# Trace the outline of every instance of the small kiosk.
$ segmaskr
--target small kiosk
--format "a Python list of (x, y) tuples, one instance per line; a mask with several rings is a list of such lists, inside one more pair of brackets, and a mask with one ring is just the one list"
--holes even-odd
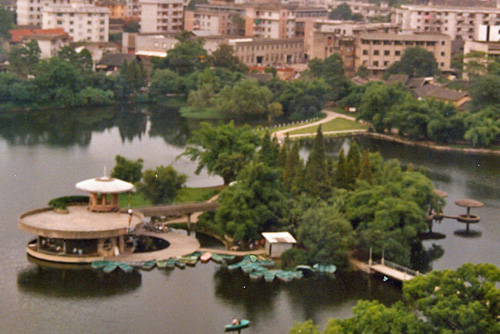
[(21, 214), (18, 223), (19, 228), (38, 237), (27, 245), (27, 253), (36, 258), (48, 261), (68, 263), (89, 263), (96, 260), (101, 260), (133, 252), (133, 245), (127, 241), (127, 232), (143, 222), (143, 215), (138, 212), (121, 212), (118, 202), (119, 194), (129, 192), (134, 189), (133, 184), (118, 179), (107, 177), (101, 177), (83, 181), (76, 184), (77, 189), (90, 193), (89, 203), (75, 203), (69, 204), (65, 213), (59, 213), (51, 207), (37, 209)]
[(295, 243), (296, 245), (296, 241), (292, 235), (288, 232), (265, 232), (261, 234), (265, 239), (265, 248), (267, 255), (273, 258), (280, 257), (282, 253), (291, 248), (292, 248)]

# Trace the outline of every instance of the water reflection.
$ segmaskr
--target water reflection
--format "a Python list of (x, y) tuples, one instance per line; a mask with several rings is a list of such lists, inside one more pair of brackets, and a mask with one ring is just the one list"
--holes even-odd
[(57, 298), (68, 298), (81, 297), (89, 298), (104, 297), (127, 294), (135, 290), (141, 286), (142, 277), (140, 273), (136, 271), (125, 273), (118, 269), (110, 274), (106, 274), (99, 270), (93, 270), (89, 268), (83, 269), (76, 269), (73, 267), (66, 268), (62, 267), (59, 268), (36, 265), (17, 273), (17, 285), (21, 291), (29, 292)]
[(132, 142), (134, 138), (138, 137), (140, 140), (144, 134), (146, 134), (148, 118), (146, 114), (140, 110), (133, 110), (132, 112), (122, 111), (117, 114), (115, 124), (118, 127), (121, 140), (123, 142), (127, 141)]
[(160, 137), (164, 139), (166, 143), (178, 147), (183, 147), (186, 143), (190, 135), (190, 129), (186, 120), (179, 115), (179, 107), (174, 104), (169, 106), (156, 107), (150, 109), (151, 116), (150, 117), (151, 126), (149, 130), (149, 136), (154, 137)]

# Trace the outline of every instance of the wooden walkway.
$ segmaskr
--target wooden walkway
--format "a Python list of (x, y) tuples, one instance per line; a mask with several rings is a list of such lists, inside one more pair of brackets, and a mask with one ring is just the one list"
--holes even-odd
[(410, 280), (419, 275), (419, 272), (386, 260), (382, 262), (373, 262), (371, 266), (367, 263), (358, 260), (353, 258), (350, 258), (351, 265), (366, 273), (371, 274), (376, 273), (380, 274), (397, 281), (404, 282)]
[(207, 202), (184, 204), (170, 205), (163, 205), (146, 207), (142, 207), (134, 208), (134, 210), (141, 212), (145, 216), (151, 217), (152, 216), (173, 216), (190, 215), (197, 212), (201, 212), (214, 211), (218, 206), (218, 202), (214, 201), (207, 201)]

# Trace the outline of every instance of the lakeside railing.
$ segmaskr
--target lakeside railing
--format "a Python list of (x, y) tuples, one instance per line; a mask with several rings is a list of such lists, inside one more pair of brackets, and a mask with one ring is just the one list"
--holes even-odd
[(398, 264), (387, 260), (382, 259), (381, 261), (377, 261), (377, 263), (396, 270), (407, 274), (415, 277), (419, 275), (420, 275), (419, 271), (416, 271)]

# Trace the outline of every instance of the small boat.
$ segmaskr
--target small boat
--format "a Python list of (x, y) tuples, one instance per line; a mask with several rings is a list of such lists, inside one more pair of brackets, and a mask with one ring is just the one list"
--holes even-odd
[(250, 323), (250, 321), (246, 319), (241, 319), (238, 324), (229, 324), (225, 326), (225, 331), (237, 331), (244, 328), (248, 327)]
[(214, 262), (218, 263), (222, 263), (222, 261), (224, 261), (223, 257), (220, 255), (215, 253), (213, 254), (212, 254), (211, 258)]
[(335, 265), (331, 264), (314, 264), (313, 267), (317, 272), (322, 273), (332, 274), (335, 273), (336, 269), (337, 269)]
[(301, 271), (293, 271), (291, 272), (292, 274), (293, 279), (300, 279), (304, 277), (303, 272)]
[(203, 262), (208, 262), (210, 259), (212, 255), (210, 252), (206, 252), (204, 253), (200, 256), (200, 260)]
[(110, 261), (107, 265), (103, 267), (103, 272), (107, 274), (111, 273), (113, 271), (118, 267), (118, 263)]
[(172, 269), (174, 268), (176, 264), (176, 260), (174, 258), (170, 258), (166, 260), (166, 264), (167, 268)]
[(133, 271), (133, 267), (130, 265), (126, 263), (120, 262), (119, 264), (118, 262), (118, 267), (123, 271), (127, 273), (131, 272)]
[(243, 272), (248, 274), (252, 272), (254, 269), (254, 267), (250, 264), (245, 264), (241, 266), (241, 268)]
[(201, 257), (202, 254), (205, 254), (202, 252), (196, 251), (192, 253), (186, 256), (190, 256), (198, 258), (197, 259)]
[(218, 254), (219, 255), (225, 260), (228, 261), (232, 261), (236, 258), (235, 257), (234, 255)]
[(271, 260), (263, 260), (261, 261), (257, 261), (253, 263), (255, 263), (259, 265), (259, 266), (268, 267), (272, 267), (276, 265), (275, 261)]
[(179, 259), (175, 259), (175, 265), (180, 268), (183, 269), (185, 268), (186, 264), (186, 263)]
[(292, 272), (280, 270), (276, 272), (276, 277), (281, 280), (285, 282), (290, 282), (293, 278), (293, 274), (290, 273)]
[(307, 265), (299, 265), (295, 267), (295, 271), (300, 271), (302, 272), (304, 277), (309, 277), (314, 275), (315, 273), (315, 269)]
[(156, 264), (159, 269), (163, 269), (167, 267), (167, 260), (163, 259), (164, 260), (156, 260)]
[(275, 278), (275, 276), (276, 276), (274, 271), (270, 270), (271, 271), (266, 271), (264, 274), (264, 278), (266, 282), (273, 282)]
[(242, 265), (242, 263), (240, 262), (233, 264), (227, 266), (227, 269), (232, 270), (234, 270), (240, 268)]
[(154, 260), (149, 260), (151, 261), (147, 261), (143, 263), (142, 268), (143, 270), (147, 270), (147, 271), (151, 270), (155, 267), (156, 263), (156, 261)]
[(249, 274), (250, 279), (257, 280), (255, 279), (259, 279), (263, 277), (265, 273), (265, 271), (255, 271)]
[(198, 257), (194, 256), (179, 256), (181, 257), (177, 257), (177, 260), (181, 261), (188, 265), (193, 266), (195, 265), (198, 260)]
[(110, 263), (110, 261), (106, 261), (102, 260), (103, 261), (92, 261), (91, 264), (91, 268), (94, 269), (101, 269), (105, 267), (106, 265)]

